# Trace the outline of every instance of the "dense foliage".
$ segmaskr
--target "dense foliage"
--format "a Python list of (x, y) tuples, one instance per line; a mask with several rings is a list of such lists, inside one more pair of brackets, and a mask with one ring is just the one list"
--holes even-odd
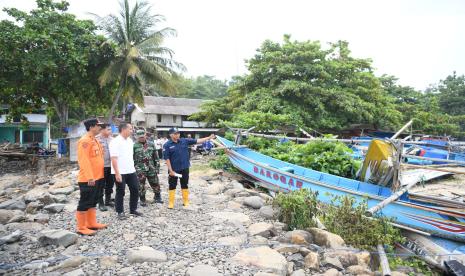
[(324, 206), (324, 212), (322, 212), (322, 220), (328, 231), (338, 234), (343, 238), (345, 242), (358, 248), (370, 249), (377, 246), (377, 244), (394, 245), (394, 243), (402, 240), (400, 230), (388, 223), (388, 219), (380, 217), (376, 219), (372, 219), (365, 216), (368, 206), (366, 200), (358, 203), (354, 197), (347, 196), (339, 197), (335, 196), (332, 200), (332, 203)]
[(59, 117), (61, 127), (66, 126), (69, 115), (72, 110), (98, 109), (106, 101), (111, 100), (111, 92), (99, 88), (97, 80), (104, 66), (114, 56), (114, 48), (109, 44), (104, 44), (105, 38), (96, 34), (96, 26), (90, 21), (76, 19), (74, 15), (67, 13), (68, 3), (64, 1), (60, 2), (54, 2), (50, 0), (37, 0), (37, 8), (28, 13), (12, 8), (7, 8), (3, 10), (17, 22), (2, 20), (0, 24), (0, 102), (9, 105), (9, 114), (14, 117), (18, 117), (23, 113), (29, 113), (46, 105), (50, 114), (55, 114)]
[(177, 79), (175, 83), (176, 91), (175, 97), (190, 98), (212, 100), (224, 97), (227, 92), (228, 84), (224, 81), (219, 80), (212, 76), (204, 75), (202, 76), (187, 78), (181, 77)]
[(287, 194), (283, 193), (279, 193), (273, 201), (273, 206), (279, 207), (280, 211), (278, 217), (279, 220), (287, 224), (288, 228), (292, 230), (297, 229), (304, 229), (317, 226), (312, 218), (321, 215), (321, 213), (318, 207), (317, 194), (307, 189), (300, 189)]
[(253, 149), (271, 157), (315, 170), (349, 178), (355, 178), (356, 173), (360, 166), (360, 163), (352, 158), (350, 154), (353, 151), (343, 143), (335, 142), (312, 141), (305, 144), (297, 144), (290, 141), (282, 142), (275, 140), (271, 140), (258, 137), (250, 136), (242, 142)]
[(465, 77), (454, 74), (424, 92), (418, 91), (411, 87), (399, 85), (395, 77), (386, 75), (375, 77), (370, 59), (361, 59), (351, 56), (348, 43), (343, 41), (330, 44), (328, 50), (317, 41), (291, 41), (290, 36), (285, 36), (282, 43), (265, 41), (252, 59), (248, 61), (249, 73), (235, 79), (224, 98), (205, 104), (200, 112), (194, 115), (193, 119), (202, 120), (213, 124), (245, 128), (256, 126), (256, 131), (266, 131), (279, 129), (285, 126), (295, 126), (311, 128), (328, 133), (336, 133), (352, 124), (369, 124), (376, 128), (386, 130), (394, 130), (411, 119), (415, 119), (413, 128), (416, 132), (437, 135), (453, 135), (459, 137), (465, 136), (465, 112), (463, 108), (465, 96)]

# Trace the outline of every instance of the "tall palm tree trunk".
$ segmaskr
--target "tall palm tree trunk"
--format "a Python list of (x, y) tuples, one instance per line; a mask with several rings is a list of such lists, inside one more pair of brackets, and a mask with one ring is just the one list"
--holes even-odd
[(116, 107), (124, 89), (124, 82), (122, 81), (121, 80), (119, 86), (118, 91), (114, 99), (108, 116), (108, 120), (109, 124), (112, 124), (113, 120), (113, 117)]

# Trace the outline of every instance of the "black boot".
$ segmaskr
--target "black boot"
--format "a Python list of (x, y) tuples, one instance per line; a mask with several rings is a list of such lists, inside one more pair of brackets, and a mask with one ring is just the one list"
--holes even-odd
[(105, 199), (105, 205), (110, 207), (114, 207), (114, 204), (111, 198), (111, 195), (109, 195), (107, 196), (106, 194)]
[(140, 196), (140, 205), (145, 207), (146, 206), (147, 206), (145, 195), (144, 196)]
[(154, 195), (154, 203), (159, 203), (163, 204), (163, 203), (160, 192), (156, 193)]
[(103, 205), (103, 201), (99, 203), (99, 210), (102, 211), (107, 211), (108, 210), (106, 206), (105, 205), (104, 203)]

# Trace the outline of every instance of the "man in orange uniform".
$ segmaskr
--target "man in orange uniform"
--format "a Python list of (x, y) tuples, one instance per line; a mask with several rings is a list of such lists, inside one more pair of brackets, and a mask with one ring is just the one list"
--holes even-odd
[(104, 177), (104, 155), (102, 147), (95, 137), (100, 131), (101, 127), (101, 124), (95, 117), (84, 121), (84, 123), (87, 133), (78, 141), (77, 148), (79, 169), (78, 179), (78, 183), (80, 191), (80, 197), (76, 212), (77, 228), (77, 233), (84, 235), (91, 235), (95, 234), (94, 230), (103, 229), (108, 225), (97, 223), (96, 216), (97, 192), (97, 185), (103, 185)]

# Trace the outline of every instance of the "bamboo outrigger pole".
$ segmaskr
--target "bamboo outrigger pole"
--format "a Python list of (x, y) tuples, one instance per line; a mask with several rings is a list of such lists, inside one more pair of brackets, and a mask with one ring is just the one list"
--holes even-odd
[(411, 188), (417, 184), (417, 182), (410, 184), (398, 191), (393, 194), (387, 198), (380, 202), (376, 205), (367, 210), (366, 215), (368, 216), (372, 216), (377, 212), (386, 206), (394, 201), (395, 201), (405, 193)]
[(389, 276), (391, 275), (391, 271), (389, 265), (389, 264), (386, 253), (385, 252), (384, 247), (382, 244), (378, 244), (377, 247), (378, 252), (381, 266), (382, 270), (382, 275), (385, 276)]

